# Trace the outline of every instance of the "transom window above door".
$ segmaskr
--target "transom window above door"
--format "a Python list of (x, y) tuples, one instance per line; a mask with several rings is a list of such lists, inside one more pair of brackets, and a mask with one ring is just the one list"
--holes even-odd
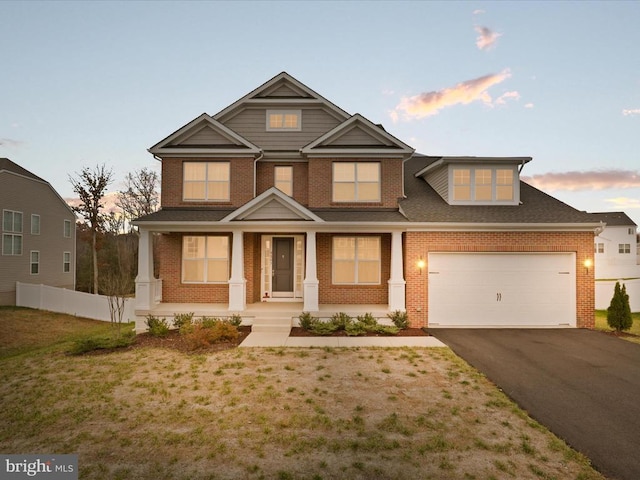
[(184, 162), (183, 167), (183, 200), (188, 201), (216, 201), (218, 202), (230, 200), (230, 162)]
[(333, 183), (332, 202), (379, 202), (381, 198), (380, 189), (380, 162), (333, 162)]

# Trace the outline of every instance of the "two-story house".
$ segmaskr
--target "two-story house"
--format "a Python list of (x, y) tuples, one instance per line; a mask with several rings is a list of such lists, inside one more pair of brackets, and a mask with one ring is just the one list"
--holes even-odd
[(75, 289), (75, 216), (71, 209), (48, 182), (6, 158), (0, 158), (0, 209), (2, 213), (2, 253), (0, 257), (0, 305), (16, 305), (16, 282), (40, 284), (71, 289)]
[[(377, 310), (382, 312), (406, 310), (413, 326), (566, 326), (591, 327), (593, 323), (593, 269), (584, 269), (584, 261), (593, 259), (593, 231), (599, 224), (593, 218), (518, 180), (530, 157), (447, 157), (418, 155), (411, 147), (359, 114), (350, 115), (284, 71), (211, 117), (204, 113), (148, 149), (162, 164), (161, 210), (134, 222), (140, 229), (139, 271), (136, 283), (137, 314), (185, 311), (216, 313), (233, 311), (252, 319), (263, 306), (291, 313)], [(152, 236), (159, 235), (160, 279), (153, 278)]]

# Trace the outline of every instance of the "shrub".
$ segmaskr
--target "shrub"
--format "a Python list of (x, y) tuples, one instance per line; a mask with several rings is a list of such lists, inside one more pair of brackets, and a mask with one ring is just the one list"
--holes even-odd
[(315, 317), (308, 312), (303, 312), (298, 316), (301, 328), (305, 329), (306, 330), (312, 330), (313, 326), (320, 320), (316, 317)]
[(351, 317), (347, 314), (343, 312), (338, 312), (331, 316), (330, 322), (336, 327), (335, 330), (345, 330), (347, 325), (353, 321)]
[(613, 296), (611, 300), (610, 305), (607, 310), (607, 322), (609, 326), (619, 332), (621, 331), (630, 329), (633, 325), (633, 321), (630, 308), (629, 297), (626, 291), (626, 287), (624, 284), (620, 288), (620, 283), (616, 282)]
[(149, 314), (146, 318), (145, 322), (148, 328), (149, 333), (153, 336), (160, 337), (166, 336), (169, 332), (169, 326), (166, 318), (159, 318)]
[(236, 341), (239, 335), (237, 328), (229, 323), (213, 318), (206, 318), (206, 321), (194, 323), (190, 331), (185, 334), (185, 339), (190, 349), (194, 350), (200, 348), (205, 348), (215, 343), (219, 343), (229, 341)]
[(236, 313), (227, 318), (227, 323), (228, 323), (236, 328), (240, 326), (242, 322), (242, 316)]
[(387, 315), (398, 329), (405, 329), (409, 328), (409, 320), (406, 311), (396, 310)]
[(338, 326), (331, 321), (326, 322), (318, 320), (317, 322), (312, 325), (311, 331), (317, 335), (329, 335), (338, 330)]
[(184, 327), (190, 326), (193, 321), (194, 312), (184, 313), (180, 314), (176, 313), (174, 315), (173, 324), (174, 328), (180, 330)]
[(123, 333), (118, 336), (102, 336), (85, 338), (75, 341), (69, 352), (74, 355), (78, 355), (97, 350), (121, 348), (130, 346), (135, 341), (135, 332), (131, 330)]
[(221, 322), (220, 318), (214, 317), (202, 316), (200, 323), (204, 328), (212, 328), (217, 324)]

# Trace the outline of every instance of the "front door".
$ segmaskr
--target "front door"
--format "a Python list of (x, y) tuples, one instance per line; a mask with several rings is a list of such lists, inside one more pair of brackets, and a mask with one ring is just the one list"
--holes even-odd
[(272, 264), (273, 268), (272, 291), (274, 297), (282, 297), (293, 296), (294, 272), (293, 252), (294, 240), (292, 237), (273, 237), (273, 245)]

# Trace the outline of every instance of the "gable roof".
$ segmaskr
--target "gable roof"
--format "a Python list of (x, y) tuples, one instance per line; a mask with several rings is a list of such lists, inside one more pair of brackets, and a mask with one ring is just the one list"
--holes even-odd
[(484, 165), (491, 164), (523, 165), (531, 161), (532, 157), (489, 157), (467, 156), (442, 156), (440, 157), (436, 157), (435, 161), (428, 162), (426, 166), (414, 174), (417, 177), (425, 177), (428, 173), (450, 164), (471, 164), (476, 163)]
[(579, 224), (596, 227), (598, 223), (591, 214), (574, 208), (524, 182), (520, 181), (520, 205), (450, 205), (419, 175), (431, 164), (439, 161), (443, 157), (432, 157), (416, 155), (405, 163), (405, 190), (406, 198), (400, 201), (400, 208), (410, 221), (417, 222), (480, 224)]
[(45, 180), (22, 167), (7, 158), (0, 158), (0, 172), (5, 171), (19, 175), (35, 180), (42, 182), (47, 183)]
[(275, 102), (281, 105), (317, 105), (322, 106), (337, 119), (342, 120), (349, 118), (349, 114), (290, 75), (286, 72), (282, 72), (266, 82), (213, 116), (213, 118), (221, 122), (225, 122), (241, 111), (244, 107), (252, 105), (271, 105)]
[(259, 154), (260, 148), (225, 126), (207, 114), (204, 113), (148, 149), (149, 152), (160, 157), (165, 156), (205, 156), (220, 155), (231, 156), (240, 155), (245, 156)]
[(369, 157), (373, 155), (396, 156), (407, 156), (413, 153), (414, 149), (387, 132), (381, 127), (374, 124), (360, 114), (355, 114), (328, 132), (311, 142), (301, 149), (301, 153), (310, 156), (319, 155), (323, 156), (345, 154), (352, 156), (365, 156)]
[(595, 212), (590, 214), (598, 221), (606, 222), (606, 226), (638, 226), (635, 222), (623, 212)]
[(239, 220), (297, 220), (323, 222), (322, 219), (290, 197), (285, 194), (275, 187), (271, 187), (219, 221), (224, 222)]

